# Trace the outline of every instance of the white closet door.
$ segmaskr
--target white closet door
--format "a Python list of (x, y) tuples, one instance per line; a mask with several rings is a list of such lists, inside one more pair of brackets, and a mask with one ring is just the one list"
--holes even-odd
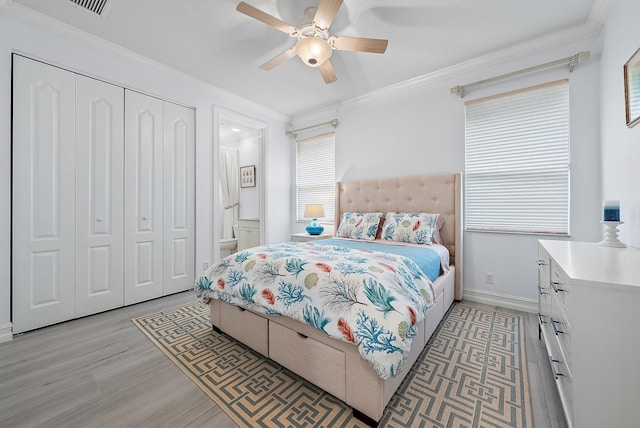
[(165, 101), (164, 106), (164, 158), (163, 175), (164, 179), (163, 192), (163, 269), (163, 295), (191, 289), (194, 284), (194, 136), (195, 114), (194, 110)]
[(125, 270), (124, 279), (125, 305), (131, 304), (162, 296), (162, 134), (163, 102), (158, 99), (127, 90), (125, 94), (125, 211), (124, 266)]
[(12, 210), (12, 246), (13, 332), (18, 333), (69, 319), (74, 316), (75, 296), (75, 153), (74, 145), (75, 104), (75, 75), (67, 71), (14, 55), (13, 82)]
[(76, 177), (76, 316), (83, 316), (118, 307), (123, 305), (123, 248), (124, 164), (124, 89), (104, 82), (78, 75), (76, 79)]

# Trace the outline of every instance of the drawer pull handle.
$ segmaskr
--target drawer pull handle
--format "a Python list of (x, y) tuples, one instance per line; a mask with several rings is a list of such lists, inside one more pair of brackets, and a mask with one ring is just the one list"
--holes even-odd
[(297, 332), (298, 336), (302, 338), (302, 339), (306, 339), (309, 337), (301, 333)]
[(545, 289), (543, 288), (539, 285), (538, 284), (539, 295), (543, 295), (548, 294), (544, 291)]
[(562, 331), (558, 330), (556, 323), (557, 324), (561, 324), (559, 323), (551, 317), (550, 318), (550, 322), (554, 331), (555, 335), (558, 336), (560, 332), (561, 333), (565, 333)]
[(556, 363), (560, 361), (559, 360), (555, 360), (550, 354), (549, 359), (550, 363), (554, 377), (557, 381), (559, 378), (559, 376), (563, 376), (563, 374), (558, 372), (557, 365)]
[(566, 291), (563, 289), (558, 287), (559, 283), (558, 281), (552, 281), (551, 279), (550, 284), (551, 286), (556, 293)]
[(542, 315), (540, 314), (538, 314), (539, 322), (541, 324), (545, 324), (546, 322), (544, 320)]
[(547, 265), (546, 261), (542, 259), (536, 259), (536, 261), (538, 266), (542, 266)]

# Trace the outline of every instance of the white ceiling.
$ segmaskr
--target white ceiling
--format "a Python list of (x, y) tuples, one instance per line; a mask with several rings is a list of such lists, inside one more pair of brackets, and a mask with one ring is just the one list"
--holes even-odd
[[(259, 65), (292, 46), (294, 38), (236, 11), (237, 0), (109, 0), (102, 17), (77, 7), (69, 0), (11, 0), (198, 78), (255, 103), (289, 116), (293, 116), (331, 105), (494, 52), (537, 40), (543, 40), (551, 46), (555, 34), (589, 26), (608, 0), (345, 0), (330, 28), (331, 35), (353, 36), (389, 39), (386, 54), (334, 51), (331, 62), (339, 80), (326, 86), (317, 69), (307, 67), (296, 56), (268, 72), (258, 69)], [(303, 16), (306, 7), (317, 6), (320, 0), (244, 0), (250, 4), (295, 26)]]

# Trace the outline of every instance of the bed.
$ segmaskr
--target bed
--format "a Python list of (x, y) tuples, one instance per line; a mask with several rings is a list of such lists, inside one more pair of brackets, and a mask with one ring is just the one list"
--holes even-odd
[[(211, 320), (214, 329), (226, 333), (327, 391), (353, 408), (356, 417), (373, 426), (382, 418), (385, 407), (416, 360), (452, 302), (462, 298), (461, 173), (439, 175), (395, 178), (336, 183), (336, 228), (347, 212), (370, 213), (437, 213), (444, 222), (439, 230), (441, 245), (449, 251), (448, 269), (429, 284), (433, 297), (428, 297), (416, 272), (415, 283), (430, 306), (417, 320), (413, 310), (408, 311), (412, 321), (410, 325), (412, 344), (402, 354), (401, 363), (391, 361), (388, 368), (381, 369), (363, 358), (364, 353), (360, 347), (330, 336), (315, 326), (283, 316), (270, 315), (269, 311), (260, 311), (235, 305), (227, 300), (199, 294), (209, 300)], [(316, 241), (312, 243), (298, 243), (309, 248), (344, 251), (333, 242), (333, 248)], [(285, 250), (300, 251), (286, 243), (268, 250), (282, 255)], [(389, 260), (399, 258), (408, 267), (412, 263), (401, 256), (384, 254)], [(332, 269), (322, 263), (313, 263), (325, 270)], [(246, 255), (240, 255), (239, 260), (247, 265)], [(395, 268), (390, 267), (388, 274), (397, 272)], [(381, 267), (387, 263), (378, 262)], [(267, 249), (259, 249), (262, 254)]]

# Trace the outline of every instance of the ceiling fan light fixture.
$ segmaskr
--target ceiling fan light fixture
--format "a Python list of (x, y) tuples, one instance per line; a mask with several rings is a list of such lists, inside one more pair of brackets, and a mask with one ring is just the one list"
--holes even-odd
[(312, 37), (301, 37), (296, 44), (296, 51), (301, 60), (307, 65), (311, 67), (318, 67), (330, 58), (332, 52), (332, 48), (327, 41), (320, 38)]

